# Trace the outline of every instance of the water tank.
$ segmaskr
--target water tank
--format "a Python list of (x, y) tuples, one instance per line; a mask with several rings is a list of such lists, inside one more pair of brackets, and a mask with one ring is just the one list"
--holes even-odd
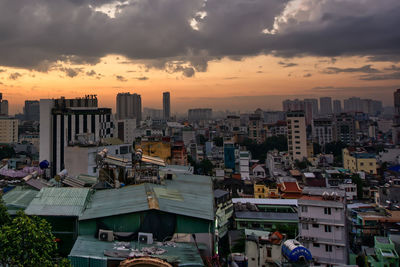
[(50, 165), (48, 161), (46, 160), (44, 160), (39, 163), (39, 167), (42, 169), (47, 169), (49, 166)]
[(310, 251), (302, 245), (296, 240), (292, 239), (288, 239), (290, 240), (286, 240), (282, 246), (282, 253), (289, 261), (293, 262), (297, 262), (302, 260), (304, 261), (308, 261), (312, 260), (312, 256)]

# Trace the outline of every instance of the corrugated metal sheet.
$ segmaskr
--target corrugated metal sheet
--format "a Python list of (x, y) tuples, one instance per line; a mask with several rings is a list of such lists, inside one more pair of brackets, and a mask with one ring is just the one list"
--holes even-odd
[(53, 216), (80, 216), (87, 202), (88, 198), (90, 194), (90, 189), (86, 188), (65, 188), (43, 188), (36, 196), (29, 205), (26, 210), (26, 214), (30, 215)]
[(155, 196), (160, 210), (166, 212), (209, 220), (214, 220), (212, 183), (210, 177), (206, 176), (180, 174), (175, 180), (166, 180), (165, 185), (147, 184), (128, 186), (118, 189), (103, 190), (95, 192), (85, 210), (78, 220), (84, 220), (137, 212), (150, 209), (148, 199), (148, 194)]
[(79, 220), (83, 220), (117, 215), (147, 210), (148, 209), (148, 205), (146, 192), (144, 183), (143, 185), (126, 186), (119, 189), (114, 189), (100, 190), (95, 192), (91, 198), (91, 199)]
[[(107, 259), (114, 259), (123, 260), (123, 258), (115, 258), (104, 256), (104, 250), (113, 250), (115, 246), (115, 242), (106, 242), (100, 241), (91, 236), (79, 236), (72, 249), (69, 255), (69, 258), (73, 266), (83, 266), (86, 262), (87, 266), (107, 266), (102, 264), (107, 263)], [(203, 266), (203, 262), (194, 244), (188, 243), (175, 243), (176, 247), (168, 246), (158, 246), (167, 251), (163, 254), (159, 255), (153, 255), (153, 257), (159, 258), (171, 262), (179, 262), (178, 266)], [(131, 242), (131, 248), (139, 248), (138, 242)], [(155, 245), (147, 245), (141, 244), (140, 248), (153, 246)]]
[(10, 214), (15, 214), (17, 210), (23, 209), (22, 210), (26, 209), (31, 202), (34, 198), (39, 192), (36, 190), (26, 188), (22, 187), (17, 187), (3, 195), (2, 197), (8, 209)]

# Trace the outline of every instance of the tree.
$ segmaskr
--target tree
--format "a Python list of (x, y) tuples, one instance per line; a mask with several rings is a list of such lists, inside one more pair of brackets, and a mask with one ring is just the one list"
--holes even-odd
[(200, 170), (201, 168), (202, 174), (212, 176), (213, 172), (214, 165), (212, 163), (209, 159), (203, 159), (198, 166)]
[(222, 147), (223, 145), (223, 137), (215, 137), (213, 140), (216, 146), (218, 147)]
[(16, 154), (14, 148), (10, 146), (7, 145), (5, 146), (0, 147), (0, 160), (7, 158), (11, 158), (15, 156)]
[(358, 199), (362, 199), (363, 197), (363, 182), (359, 175), (357, 174), (353, 174), (351, 177), (353, 183), (356, 184), (357, 190), (357, 197)]
[(7, 207), (5, 205), (4, 201), (1, 197), (1, 194), (0, 196), (0, 227), (4, 225), (9, 224), (11, 221), (11, 219), (7, 211)]
[[(47, 221), (38, 217), (29, 217), (21, 211), (20, 211), (14, 219), (9, 223), (2, 226), (0, 230), (0, 262), (2, 266), (55, 266), (53, 260), (56, 255), (57, 247), (54, 237), (51, 232), (51, 226)], [(61, 261), (61, 265), (67, 264), (65, 262)]]

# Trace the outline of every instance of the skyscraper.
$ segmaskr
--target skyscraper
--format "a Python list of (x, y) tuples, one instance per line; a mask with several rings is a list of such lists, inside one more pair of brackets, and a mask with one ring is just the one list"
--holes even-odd
[(320, 100), (320, 114), (323, 115), (327, 115), (332, 114), (332, 101), (331, 97), (321, 97)]
[(3, 100), (2, 97), (2, 93), (0, 93), (0, 115), (8, 115), (8, 102), (7, 100)]
[(317, 99), (311, 98), (313, 99), (304, 99), (304, 102), (307, 103), (311, 103), (312, 107), (312, 113), (314, 119), (318, 114), (319, 110), (318, 109), (318, 99)]
[(394, 93), (394, 102), (395, 112), (395, 116), (400, 116), (400, 89), (397, 89)]
[(39, 121), (40, 119), (40, 105), (39, 101), (35, 100), (27, 100), (25, 101), (24, 112), (24, 119), (27, 121)]
[(342, 111), (341, 101), (339, 100), (333, 100), (333, 113), (336, 114), (340, 114)]
[(170, 118), (170, 92), (164, 92), (163, 95), (163, 117), (166, 121), (167, 120)]
[(118, 93), (116, 100), (117, 119), (119, 120), (124, 119), (136, 119), (137, 126), (138, 124), (139, 126), (142, 119), (142, 111), (141, 96), (135, 93), (136, 94), (126, 93)]

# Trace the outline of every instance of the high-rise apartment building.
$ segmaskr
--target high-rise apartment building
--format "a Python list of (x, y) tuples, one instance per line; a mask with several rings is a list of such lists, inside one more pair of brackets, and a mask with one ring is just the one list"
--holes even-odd
[(299, 241), (307, 248), (311, 251), (315, 264), (326, 266), (343, 266), (347, 264), (348, 260), (348, 243), (347, 238), (348, 234), (346, 230), (346, 201), (345, 192), (340, 190), (334, 190), (326, 188), (306, 187), (303, 190), (303, 197), (298, 200), (299, 232)]
[(9, 112), (8, 114), (8, 101), (3, 99), (2, 97), (2, 93), (0, 93), (0, 115), (4, 115), (8, 116)]
[(264, 142), (265, 140), (265, 132), (263, 126), (263, 122), (260, 115), (258, 114), (251, 114), (249, 118), (248, 131), (248, 138), (254, 141), (258, 144), (260, 144)]
[(168, 120), (170, 118), (171, 114), (170, 115), (171, 110), (170, 101), (170, 92), (164, 92), (163, 95), (163, 119)]
[(350, 97), (352, 98), (345, 99), (344, 102), (344, 111), (347, 112), (361, 112), (374, 116), (378, 115), (383, 112), (383, 105), (381, 101), (369, 99), (362, 99), (358, 97)]
[(138, 124), (139, 126), (142, 119), (142, 108), (141, 95), (128, 93), (119, 93), (116, 98), (116, 107), (117, 113), (116, 111), (117, 118), (118, 120), (125, 119), (136, 119), (137, 126)]
[(212, 109), (208, 108), (197, 108), (195, 109), (189, 109), (188, 112), (188, 119), (190, 122), (199, 121), (203, 121), (210, 120), (212, 117)]
[(0, 143), (4, 143), (8, 144), (13, 143), (17, 143), (18, 141), (18, 121), (17, 119), (13, 119), (6, 116), (4, 117), (0, 117)]
[(104, 138), (113, 137), (113, 130), (114, 126), (112, 120), (112, 113), (110, 108), (97, 108), (97, 96), (87, 96), (83, 98), (69, 99), (62, 98), (60, 99), (40, 99), (40, 161), (45, 160), (49, 161), (51, 165), (51, 175), (53, 176), (65, 168), (64, 159), (64, 152), (66, 146), (78, 143), (83, 143), (87, 145), (94, 145), (100, 142)]
[(323, 115), (323, 116), (332, 114), (332, 101), (331, 97), (321, 97), (320, 100), (320, 114)]
[(29, 121), (39, 121), (40, 119), (40, 102), (36, 100), (27, 100), (25, 101), (24, 112), (24, 120)]
[(307, 157), (307, 148), (306, 127), (305, 116), (303, 111), (288, 111), (286, 117), (288, 132), (287, 136), (288, 142), (289, 154), (293, 160), (303, 160), (303, 158)]
[(341, 101), (339, 100), (333, 100), (333, 113), (336, 114), (340, 114), (342, 112), (342, 108)]
[(334, 126), (334, 139), (335, 141), (339, 141), (347, 145), (354, 145), (356, 138), (355, 122), (353, 116), (343, 113), (340, 114), (335, 117)]
[(304, 99), (304, 102), (307, 103), (311, 103), (312, 108), (312, 112), (313, 118), (316, 118), (319, 112), (318, 105), (318, 99), (314, 99), (314, 98), (312, 99)]
[(304, 101), (297, 99), (293, 100), (287, 100), (283, 101), (283, 109), (285, 112), (292, 111), (303, 111), (305, 115), (305, 120), (307, 125), (310, 125), (314, 116), (313, 114), (314, 114), (315, 107), (312, 107), (315, 105), (315, 101), (310, 101), (310, 98), (308, 101), (304, 100)]
[(313, 138), (315, 142), (322, 146), (333, 141), (333, 132), (334, 132), (332, 119), (330, 118), (317, 118), (319, 119), (314, 119), (313, 124), (313, 129), (312, 127), (313, 133)]

